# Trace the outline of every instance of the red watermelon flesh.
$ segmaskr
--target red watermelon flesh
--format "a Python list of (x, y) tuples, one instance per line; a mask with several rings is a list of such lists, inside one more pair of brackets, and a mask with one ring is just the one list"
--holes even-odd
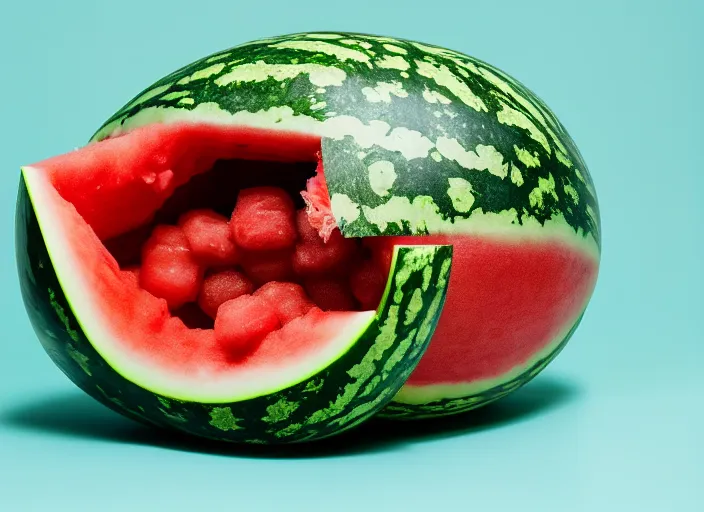
[(183, 214), (178, 222), (187, 238), (194, 257), (200, 264), (210, 267), (221, 267), (234, 266), (238, 261), (238, 250), (232, 238), (227, 218), (209, 209), (190, 210)]
[(235, 270), (224, 270), (222, 271), (213, 273), (205, 277), (198, 298), (198, 304), (204, 313), (214, 319), (220, 306), (226, 302), (244, 295), (252, 294), (255, 288), (252, 282), (242, 273)]
[(257, 187), (241, 190), (230, 223), (235, 243), (244, 249), (252, 251), (271, 251), (280, 250), (292, 247), (297, 239), (297, 235), (294, 217), (295, 209), (293, 201), (284, 190), (276, 187)]
[(382, 271), (389, 272), (393, 244), (412, 245), (423, 243), (453, 243), (453, 263), (445, 306), (428, 349), (408, 381), (409, 386), (474, 383), (497, 377), (523, 365), (564, 332), (565, 324), (570, 324), (580, 311), (593, 286), (597, 272), (596, 262), (563, 243), (540, 241), (510, 241), (476, 236), (454, 237), (435, 235), (426, 237), (378, 237), (366, 239), (365, 246), (372, 248), (375, 262)]
[(301, 317), (310, 311), (315, 305), (307, 295), (302, 286), (296, 283), (280, 282), (269, 282), (260, 287), (253, 295), (260, 297), (269, 303), (273, 308), (281, 324), (285, 325), (297, 318)]
[(195, 300), (198, 294), (202, 282), (203, 268), (195, 259), (184, 233), (179, 227), (162, 225), (156, 227), (142, 249), (142, 264), (139, 275), (140, 286), (155, 296), (166, 300), (170, 309), (176, 309), (187, 303)]
[(231, 356), (242, 356), (252, 351), (268, 335), (282, 326), (273, 307), (266, 301), (259, 297), (250, 295), (243, 295), (225, 302), (218, 309), (214, 327), (215, 339), (222, 348), (224, 352)]

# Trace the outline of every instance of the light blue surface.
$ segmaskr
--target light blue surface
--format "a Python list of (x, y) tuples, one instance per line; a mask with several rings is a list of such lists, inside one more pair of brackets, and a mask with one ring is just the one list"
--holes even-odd
[[(2, 169), (0, 230), (6, 243), (0, 255), (0, 295), (3, 331), (0, 341), (0, 511), (47, 510), (394, 510), (704, 511), (704, 331), (701, 320), (704, 309), (704, 205), (702, 102), (704, 6), (703, 2), (593, 1), (580, 3), (539, 1), (472, 2), (453, 0), (429, 2), (337, 1), (126, 1), (16, 2), (0, 14)], [(83, 395), (52, 364), (33, 335), (20, 300), (12, 241), (19, 166), (80, 146), (104, 119), (147, 84), (198, 57), (258, 37), (307, 30), (349, 30), (406, 37), (454, 48), (491, 62), (523, 81), (549, 104), (574, 137), (593, 174), (601, 204), (604, 250), (599, 284), (582, 326), (559, 358), (530, 385), (487, 412), (452, 422), (446, 430), (401, 426), (401, 440), (385, 432), (373, 439), (352, 438), (329, 454), (303, 451), (296, 457), (282, 458), (189, 451), (102, 408)]]

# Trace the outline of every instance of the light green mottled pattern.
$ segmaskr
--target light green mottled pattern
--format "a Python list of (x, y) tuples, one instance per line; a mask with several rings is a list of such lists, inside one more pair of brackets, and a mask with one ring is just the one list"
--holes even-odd
[(514, 144), (514, 149), (518, 158), (522, 163), (528, 167), (536, 167), (540, 166), (540, 161), (537, 155), (515, 145)]
[(397, 176), (392, 162), (382, 160), (375, 162), (368, 167), (369, 179), (372, 190), (380, 196), (385, 196), (389, 194), (389, 190), (392, 188)]
[(355, 203), (345, 194), (333, 194), (331, 197), (331, 203), (332, 207), (337, 213), (336, 218), (338, 223), (352, 223), (359, 218), (361, 212), (359, 206)]
[(504, 124), (514, 126), (525, 129), (530, 133), (531, 138), (542, 145), (549, 154), (551, 150), (550, 146), (546, 137), (533, 121), (522, 112), (515, 109), (505, 104), (502, 104), (502, 108), (497, 114), (498, 121)]
[[(303, 428), (303, 425), (299, 423), (291, 423), (278, 430), (273, 431), (274, 435), (278, 438), (284, 438), (295, 434)], [(261, 444), (265, 444), (264, 440)]]
[[(379, 224), (366, 219), (359, 207), (379, 208), (378, 191), (358, 185), (356, 174), (382, 159), (394, 163), (398, 178), (387, 194), (406, 197), (412, 202), (420, 195), (431, 196), (446, 218), (449, 202), (438, 199), (449, 177), (468, 180), (475, 190), (492, 190), (492, 194), (476, 194), (470, 210), (458, 213), (464, 218), (473, 217), (472, 226), (501, 219), (511, 226), (544, 226), (543, 233), (551, 238), (556, 231), (547, 227), (562, 223), (573, 228), (576, 246), (591, 235), (599, 246), (599, 215), (591, 179), (584, 170), (585, 181), (572, 180), (578, 169), (585, 168), (572, 140), (545, 104), (518, 81), (487, 63), (455, 51), (423, 43), (386, 37), (352, 33), (336, 34), (305, 33), (288, 35), (247, 43), (205, 59), (163, 79), (114, 116), (96, 136), (103, 137), (121, 125), (128, 131), (146, 123), (195, 119), (299, 131), (323, 136), (323, 150), (330, 193), (348, 197), (349, 202), (332, 204), (335, 217), (346, 217), (352, 210), (337, 210), (356, 204), (360, 222), (341, 226), (348, 236), (373, 236)], [(352, 139), (356, 152), (365, 151), (364, 167), (331, 160), (332, 150), (324, 146), (327, 139), (338, 140)], [(528, 199), (539, 178), (547, 179), (550, 173), (559, 184), (571, 183), (575, 192), (558, 186), (556, 201), (542, 202)], [(483, 176), (466, 174), (461, 169), (486, 170), (504, 182), (488, 184)], [(178, 99), (172, 94), (192, 91), (194, 95)], [(435, 223), (436, 228), (445, 229), (449, 224)], [(197, 97), (193, 104), (179, 101)]]
[(70, 337), (73, 341), (78, 342), (79, 340), (77, 331), (70, 326), (68, 318), (63, 308), (57, 301), (55, 292), (49, 288), (48, 291), (49, 296), (49, 300), (58, 317), (65, 328)]
[(207, 79), (213, 75), (216, 75), (225, 69), (226, 64), (221, 62), (196, 71), (191, 75), (185, 77), (178, 81), (178, 84), (183, 85), (189, 84), (194, 81)]
[(563, 188), (566, 194), (568, 194), (573, 200), (575, 204), (577, 204), (579, 200), (579, 196), (577, 191), (572, 185), (568, 184), (565, 184)]
[(511, 172), (510, 176), (511, 180), (516, 186), (520, 186), (523, 185), (524, 181), (522, 173), (520, 169), (516, 165), (512, 165), (511, 168)]
[(444, 301), (445, 295), (442, 290), (446, 288), (449, 277), (450, 267), (450, 260), (443, 262), (438, 280), (436, 285), (438, 289), (434, 297), (424, 320), (421, 324), (416, 339), (419, 341), (427, 340), (429, 338), (434, 326), (431, 320), (440, 310), (441, 306)]
[(549, 179), (539, 178), (538, 185), (530, 194), (529, 199), (532, 206), (542, 206), (544, 203), (544, 196), (549, 195), (556, 199), (557, 199), (555, 188), (555, 181), (553, 176), (549, 175)]
[(448, 178), (449, 183), (448, 194), (452, 202), (453, 206), (458, 212), (465, 213), (469, 211), (474, 203), (475, 199), (472, 193), (472, 186), (470, 182), (462, 178)]
[(429, 266), (423, 269), (423, 274), (422, 289), (424, 292), (427, 291), (430, 284), (430, 282), (432, 275), (432, 270)]
[(347, 373), (353, 380), (345, 386), (342, 393), (329, 406), (319, 409), (310, 416), (306, 423), (309, 425), (324, 422), (330, 418), (343, 412), (361, 390), (367, 380), (371, 379), (376, 374), (376, 364), (381, 358), (386, 350), (392, 346), (395, 340), (395, 331), (398, 318), (398, 306), (393, 306), (386, 321), (383, 325), (379, 334), (371, 348), (359, 363), (353, 366)]
[(468, 106), (478, 111), (487, 111), (487, 108), (483, 101), (474, 93), (464, 81), (452, 73), (448, 67), (444, 65), (436, 66), (430, 63), (424, 61), (416, 60), (417, 72), (422, 76), (434, 80), (437, 85), (446, 89)]
[(176, 99), (182, 98), (189, 95), (191, 91), (176, 91), (169, 93), (162, 96), (161, 99), (165, 101), (170, 101)]
[(463, 167), (470, 170), (486, 170), (503, 179), (508, 174), (508, 164), (504, 162), (504, 158), (502, 154), (496, 150), (493, 146), (477, 145), (474, 151), (468, 151), (455, 139), (440, 137), (437, 141), (436, 146), (441, 155), (451, 160), (454, 160)]
[(274, 423), (284, 421), (300, 406), (300, 403), (288, 401), (286, 398), (281, 398), (279, 401), (271, 405), (266, 408), (267, 414), (262, 420), (267, 423)]
[(214, 407), (210, 413), (210, 425), (222, 431), (230, 431), (243, 429), (244, 428), (237, 423), (243, 420), (241, 420), (235, 417), (230, 407)]
[(375, 65), (383, 69), (393, 69), (401, 71), (406, 71), (411, 67), (410, 63), (403, 57), (398, 55), (385, 55), (375, 61)]
[(315, 53), (322, 53), (333, 56), (342, 61), (351, 60), (359, 62), (368, 63), (371, 58), (366, 53), (348, 48), (343, 47), (337, 44), (313, 41), (285, 41), (269, 45), (273, 48), (278, 48), (298, 50)]
[(306, 393), (314, 393), (318, 391), (323, 387), (324, 381), (320, 380), (319, 381), (311, 380), (306, 384), (306, 385), (303, 391)]
[(384, 372), (390, 372), (393, 367), (401, 361), (404, 356), (408, 351), (417, 333), (417, 329), (412, 329), (408, 334), (398, 346), (396, 350), (393, 353), (388, 359), (384, 366)]
[(362, 88), (362, 92), (367, 100), (372, 103), (390, 103), (392, 100), (392, 96), (399, 98), (404, 98), (408, 97), (408, 93), (403, 89), (403, 85), (399, 82), (378, 82), (375, 87), (366, 87)]
[(302, 74), (307, 74), (311, 83), (318, 87), (341, 86), (346, 78), (346, 73), (342, 69), (328, 67), (316, 64), (269, 64), (261, 62), (250, 64), (242, 64), (226, 74), (220, 76), (213, 82), (220, 86), (225, 86), (235, 82), (260, 82), (270, 79), (280, 81), (290, 79)]
[(92, 376), (89, 362), (89, 358), (70, 345), (69, 344), (66, 348), (68, 354), (80, 367), (88, 376)]
[(408, 305), (406, 311), (404, 322), (405, 325), (409, 325), (415, 321), (417, 315), (421, 310), (423, 306), (423, 295), (421, 289), (417, 288), (414, 292)]

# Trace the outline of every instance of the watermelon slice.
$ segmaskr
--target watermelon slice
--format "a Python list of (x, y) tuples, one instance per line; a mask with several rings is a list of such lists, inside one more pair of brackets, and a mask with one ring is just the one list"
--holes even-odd
[[(38, 334), (60, 366), (90, 394), (129, 415), (197, 435), (237, 441), (288, 442), (334, 435), (376, 412), (393, 398), (426, 346), (440, 310), (430, 305), (409, 325), (397, 326), (411, 295), (429, 268), (438, 279), (428, 293), (443, 301), (452, 250), (446, 246), (398, 247), (387, 284), (388, 296), (365, 311), (351, 301), (347, 309), (314, 303), (300, 284), (283, 282), (254, 283), (245, 274), (227, 243), (246, 238), (244, 253), (262, 257), (282, 251), (282, 240), (291, 247), (298, 238), (293, 200), (280, 189), (255, 187), (242, 188), (243, 208), (236, 204), (233, 219), (243, 212), (254, 217), (263, 211), (265, 230), (255, 222), (241, 222), (234, 236), (222, 227), (222, 217), (202, 210), (180, 213), (177, 225), (158, 224), (143, 245), (140, 263), (120, 262), (107, 250), (105, 241), (124, 238), (126, 233), (139, 232), (159, 218), (159, 210), (178, 187), (188, 188), (189, 177), (204, 171), (196, 163), (207, 158), (186, 154), (173, 141), (186, 139), (192, 152), (207, 152), (211, 146), (229, 148), (253, 135), (206, 126), (153, 127), (106, 141), (23, 168), (23, 185), (20, 203), (22, 268), (33, 276), (22, 289)], [(168, 169), (168, 185), (143, 177), (149, 173), (163, 174)], [(114, 204), (133, 204), (120, 215), (115, 215)], [(215, 321), (211, 325), (193, 310), (198, 307)], [(287, 143), (294, 148), (302, 144), (294, 139)], [(152, 151), (161, 155), (155, 166)], [(267, 222), (280, 216), (285, 222)], [(413, 337), (424, 326), (424, 335)]]

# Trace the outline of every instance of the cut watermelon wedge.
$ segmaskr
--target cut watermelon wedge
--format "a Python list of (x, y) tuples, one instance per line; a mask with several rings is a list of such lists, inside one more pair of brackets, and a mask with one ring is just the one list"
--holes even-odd
[[(328, 436), (356, 424), (379, 410), (394, 397), (425, 350), (445, 298), (452, 248), (443, 245), (395, 248), (385, 292), (377, 308), (362, 309), (350, 302), (348, 310), (326, 305), (330, 297), (315, 305), (301, 285), (265, 284), (261, 293), (253, 292), (242, 272), (222, 270), (218, 259), (210, 270), (193, 256), (188, 240), (197, 239), (200, 253), (207, 254), (208, 224), (187, 234), (177, 225), (158, 225), (143, 246), (141, 269), (123, 265), (107, 250), (105, 243), (154, 223), (171, 197), (178, 196), (189, 208), (189, 194), (173, 193), (221, 156), (236, 157), (227, 148), (242, 147), (251, 136), (261, 145), (274, 144), (279, 137), (204, 126), (185, 125), (141, 130), (24, 168), (20, 200), (21, 238), (19, 244), (23, 271), (32, 278), (24, 281), (23, 293), (39, 336), (60, 367), (91, 394), (130, 415), (200, 435), (236, 440), (294, 441)], [(275, 226), (295, 227), (294, 202), (269, 188), (246, 187), (249, 215), (255, 215), (257, 202)], [(213, 328), (193, 328), (178, 315), (186, 303), (193, 309), (199, 294), (194, 286), (204, 286), (202, 294), (232, 293), (203, 311), (215, 317)], [(295, 242), (288, 231), (274, 230), (272, 235), (259, 229), (255, 237), (264, 255)], [(420, 312), (408, 309), (413, 293), (421, 289), (429, 299)], [(304, 152), (309, 141), (287, 141), (293, 157)], [(229, 236), (229, 231), (211, 222), (213, 236)], [(231, 283), (221, 275), (238, 277), (246, 286)], [(250, 227), (239, 218), (239, 237)], [(311, 301), (308, 307), (295, 306), (290, 300)], [(159, 287), (153, 284), (152, 275), (160, 276)], [(172, 217), (183, 225), (184, 214)], [(227, 191), (236, 202), (237, 189)], [(236, 174), (239, 163), (233, 162), (231, 172)], [(44, 311), (50, 307), (55, 311), (49, 318)], [(275, 246), (265, 247), (269, 239), (275, 239)], [(427, 272), (433, 272), (432, 284), (427, 281)]]

